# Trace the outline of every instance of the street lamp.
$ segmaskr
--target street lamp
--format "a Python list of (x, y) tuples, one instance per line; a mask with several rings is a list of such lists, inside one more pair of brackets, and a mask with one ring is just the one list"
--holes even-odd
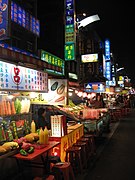
[(122, 68), (119, 68), (115, 71), (118, 72), (124, 69), (124, 67), (120, 67)]
[(87, 17), (84, 19), (78, 22), (78, 29), (81, 29), (79, 28), (84, 27), (96, 21), (100, 20), (100, 19), (98, 15), (94, 15)]

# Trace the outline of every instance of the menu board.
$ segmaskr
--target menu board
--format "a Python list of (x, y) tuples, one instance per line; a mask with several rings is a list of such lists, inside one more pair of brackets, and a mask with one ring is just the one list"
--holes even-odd
[(15, 65), (7, 63), (0, 61), (0, 89), (11, 89), (15, 90), (17, 89), (17, 85), (18, 84), (14, 83), (14, 79), (15, 77), (10, 75), (13, 74), (11, 73), (13, 69), (14, 70)]
[(19, 71), (20, 81), (18, 85), (18, 90), (38, 90), (38, 91), (40, 90), (46, 92), (48, 92), (48, 74), (43, 72), (40, 72), (36, 70), (32, 69), (19, 66), (18, 67)]
[(40, 25), (39, 20), (34, 17), (29, 13), (26, 11), (21, 7), (14, 2), (12, 0), (11, 5), (11, 20), (23, 27), (30, 31), (38, 36), (39, 36), (40, 32)]
[(38, 71), (33, 69), (27, 68), (4, 62), (0, 61), (0, 89), (15, 90), (22, 90), (37, 91), (41, 91), (48, 92), (48, 74), (43, 72)]

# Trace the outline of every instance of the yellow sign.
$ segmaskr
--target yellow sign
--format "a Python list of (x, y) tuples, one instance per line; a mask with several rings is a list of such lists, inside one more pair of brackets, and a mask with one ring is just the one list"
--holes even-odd
[(77, 124), (77, 125), (69, 127), (68, 129), (68, 133), (67, 135), (62, 137), (61, 140), (60, 156), (62, 162), (66, 161), (65, 160), (66, 153), (66, 149), (70, 147), (75, 143), (76, 143), (77, 140), (84, 135), (84, 125), (82, 124)]

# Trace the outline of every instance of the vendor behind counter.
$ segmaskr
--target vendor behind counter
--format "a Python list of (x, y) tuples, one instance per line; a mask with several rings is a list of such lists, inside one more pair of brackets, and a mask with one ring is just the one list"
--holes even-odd
[(40, 107), (38, 110), (38, 117), (36, 123), (36, 128), (39, 129), (41, 127), (44, 129), (46, 125), (49, 131), (51, 128), (51, 119), (50, 121), (51, 117), (50, 118), (51, 114), (50, 111), (47, 110), (47, 108)]

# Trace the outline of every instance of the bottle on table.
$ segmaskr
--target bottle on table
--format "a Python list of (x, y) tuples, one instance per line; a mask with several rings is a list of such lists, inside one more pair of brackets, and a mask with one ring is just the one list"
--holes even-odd
[(34, 121), (35, 120), (32, 120), (31, 125), (31, 133), (35, 133), (36, 131), (36, 125)]
[(42, 128), (43, 127), (40, 127), (39, 136), (39, 144), (44, 144), (44, 132)]
[(49, 138), (49, 129), (48, 131), (47, 126), (45, 126), (44, 131), (44, 144), (48, 144)]

